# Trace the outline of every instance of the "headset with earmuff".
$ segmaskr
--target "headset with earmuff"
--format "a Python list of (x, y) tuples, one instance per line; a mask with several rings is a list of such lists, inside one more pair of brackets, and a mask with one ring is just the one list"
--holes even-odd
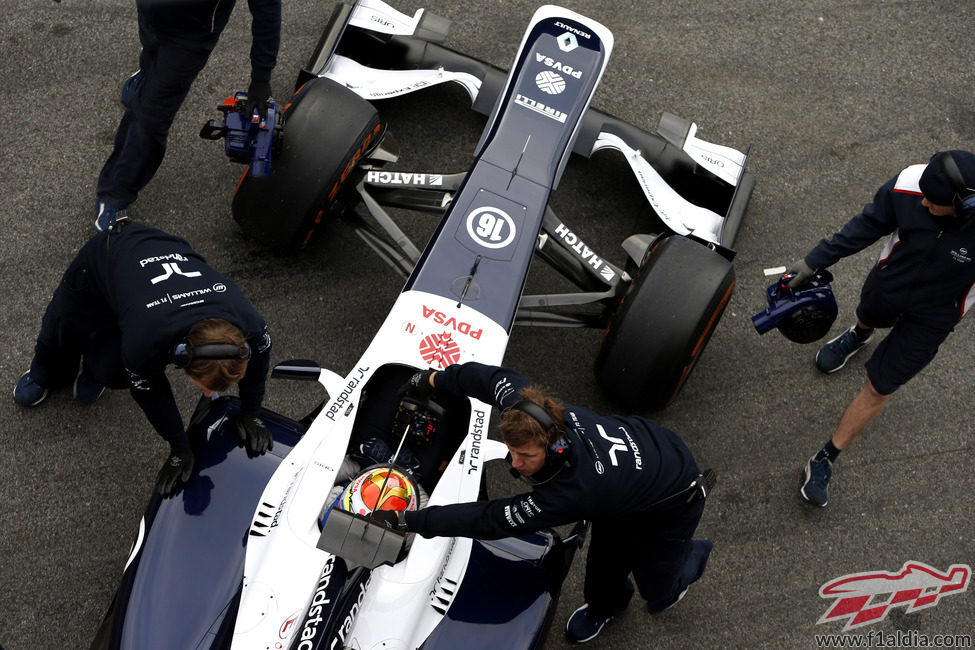
[[(549, 481), (563, 469), (569, 466), (569, 451), (570, 443), (564, 435), (560, 435), (547, 446), (545, 462), (542, 468), (530, 476), (523, 476), (515, 469), (511, 468), (512, 475), (525, 481), (532, 485), (537, 485)], [(525, 413), (538, 422), (549, 435), (554, 431), (559, 432), (558, 428), (548, 413), (541, 405), (526, 399), (521, 399), (509, 408)]]
[(178, 367), (184, 368), (197, 360), (230, 360), (234, 359), (245, 360), (249, 359), (251, 354), (250, 347), (246, 342), (242, 345), (228, 343), (204, 344), (196, 346), (186, 340), (182, 340), (174, 345), (170, 355), (172, 363)]
[(939, 162), (945, 174), (955, 190), (953, 205), (959, 216), (966, 217), (975, 215), (975, 189), (968, 187), (960, 170), (950, 151), (944, 151), (939, 157)]

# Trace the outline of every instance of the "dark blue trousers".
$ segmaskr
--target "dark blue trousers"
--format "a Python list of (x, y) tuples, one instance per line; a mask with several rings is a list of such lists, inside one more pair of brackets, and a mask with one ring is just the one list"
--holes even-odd
[(619, 518), (593, 521), (591, 529), (584, 585), (584, 599), (594, 614), (607, 615), (616, 614), (627, 606), (630, 594), (625, 588), (626, 579), (631, 572), (641, 595), (652, 610), (658, 611), (674, 603), (678, 596), (695, 578), (700, 558), (691, 557), (691, 539), (703, 513), (704, 500), (698, 499), (689, 504), (681, 497), (648, 511)]
[(205, 65), (217, 41), (160, 38), (139, 14), (139, 33), (142, 49), (139, 60), (143, 78), (140, 86), (130, 101), (115, 135), (114, 148), (100, 174), (96, 192), (97, 198), (122, 208), (135, 201), (140, 190), (151, 180), (164, 158), (168, 133), (177, 112), (188, 94), (191, 85)]
[(29, 372), (36, 382), (48, 389), (57, 388), (72, 383), (79, 370), (79, 365), (83, 357), (85, 370), (100, 383), (111, 388), (127, 388), (121, 353), (121, 333), (118, 328), (117, 318), (92, 280), (89, 270), (90, 260), (93, 255), (102, 255), (108, 233), (103, 231), (84, 245), (65, 273), (45, 311)]

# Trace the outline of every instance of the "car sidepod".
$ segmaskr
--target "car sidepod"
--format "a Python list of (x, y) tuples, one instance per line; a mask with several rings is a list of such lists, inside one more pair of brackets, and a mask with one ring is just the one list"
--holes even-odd
[(490, 541), (474, 540), (465, 578), (453, 594), (433, 595), (430, 607), (445, 609), (445, 617), (420, 647), (425, 649), (478, 648), (503, 648), (512, 650), (541, 647), (554, 614), (562, 583), (571, 559), (558, 535), (549, 530), (527, 536)]
[(210, 403), (208, 409), (197, 418), (188, 430), (195, 453), (195, 467), (191, 478), (170, 498), (162, 499), (154, 493), (145, 512), (118, 590), (91, 646), (95, 649), (188, 648), (229, 648), (243, 571), (245, 550), (254, 509), (264, 487), (281, 460), (301, 436), (304, 427), (289, 419), (265, 410), (261, 415), (275, 439), (272, 451), (251, 460), (239, 445), (232, 421), (240, 406), (235, 397), (222, 397)]

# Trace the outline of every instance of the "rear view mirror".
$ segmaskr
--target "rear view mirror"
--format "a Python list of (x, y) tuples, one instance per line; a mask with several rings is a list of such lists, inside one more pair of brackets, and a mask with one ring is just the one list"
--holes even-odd
[(322, 371), (320, 366), (316, 361), (298, 359), (286, 361), (276, 365), (273, 369), (271, 375), (274, 378), (294, 379), (312, 381), (318, 381)]

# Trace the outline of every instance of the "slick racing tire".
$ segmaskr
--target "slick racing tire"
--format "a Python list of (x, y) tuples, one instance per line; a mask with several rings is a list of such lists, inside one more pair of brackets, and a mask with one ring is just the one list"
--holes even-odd
[(303, 247), (320, 226), (334, 217), (334, 204), (344, 186), (353, 186), (357, 179), (356, 165), (381, 140), (382, 128), (376, 109), (353, 92), (329, 79), (315, 78), (300, 88), (284, 111), (284, 125), (279, 152), (274, 155), (268, 178), (254, 178), (247, 170), (238, 184), (232, 203), (232, 215), (245, 233), (258, 239), (277, 253), (289, 253)]
[(640, 272), (621, 301), (604, 335), (595, 363), (596, 379), (602, 390), (621, 405), (635, 411), (648, 411), (663, 408), (676, 397), (710, 338), (727, 304), (735, 285), (734, 270), (729, 260), (704, 245), (680, 236), (672, 236), (656, 241), (645, 257)]

